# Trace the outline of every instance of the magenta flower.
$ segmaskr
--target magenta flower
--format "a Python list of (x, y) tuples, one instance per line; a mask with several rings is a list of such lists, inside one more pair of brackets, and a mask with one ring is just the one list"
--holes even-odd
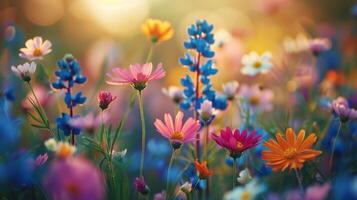
[(147, 195), (150, 191), (149, 187), (147, 186), (145, 182), (144, 177), (136, 177), (135, 181), (134, 185), (135, 183), (135, 187), (137, 191), (137, 192), (141, 193), (143, 195)]
[(41, 155), (38, 155), (37, 157), (34, 164), (35, 164), (35, 167), (38, 167), (43, 165), (48, 159), (48, 154), (46, 153)]
[(331, 187), (331, 185), (330, 183), (326, 183), (322, 185), (320, 185), (316, 184), (309, 187), (307, 189), (305, 193), (305, 197), (304, 200), (324, 200), (328, 194)]
[(356, 119), (357, 117), (357, 110), (350, 108), (346, 99), (342, 97), (338, 97), (337, 99), (332, 102), (332, 107), (333, 111), (337, 114), (340, 119), (341, 123), (345, 123), (352, 119)]
[(105, 91), (100, 91), (99, 95), (98, 96), (99, 107), (103, 110), (107, 109), (111, 102), (115, 100), (117, 97), (112, 95), (111, 92)]
[(158, 132), (164, 137), (170, 140), (171, 143), (174, 149), (176, 149), (180, 147), (183, 143), (187, 143), (192, 141), (195, 140), (195, 136), (197, 132), (200, 128), (200, 124), (199, 121), (195, 120), (192, 118), (187, 119), (185, 123), (184, 124), (182, 120), (184, 115), (181, 111), (179, 111), (176, 116), (175, 120), (175, 124), (170, 114), (166, 113), (164, 116), (164, 118), (165, 123), (158, 119), (157, 118), (154, 124)]
[(105, 193), (105, 182), (101, 173), (95, 166), (88, 161), (82, 158), (74, 157), (73, 158), (56, 160), (52, 163), (48, 171), (45, 176), (44, 183), (43, 181), (44, 187), (52, 199), (80, 200), (99, 200), (104, 199)]
[(226, 130), (222, 129), (219, 136), (215, 134), (212, 135), (212, 139), (220, 146), (226, 149), (230, 152), (230, 156), (235, 159), (236, 158), (240, 157), (240, 156), (244, 151), (249, 149), (257, 145), (262, 136), (260, 135), (256, 135), (256, 131), (252, 131), (248, 136), (248, 131), (244, 129), (241, 133), (238, 129), (231, 130), (231, 128), (227, 127), (226, 126)]
[(144, 89), (147, 85), (147, 82), (154, 80), (157, 80), (162, 78), (165, 76), (165, 72), (162, 68), (162, 63), (158, 64), (156, 69), (152, 73), (152, 63), (147, 63), (143, 65), (138, 64), (130, 65), (130, 70), (123, 69), (119, 68), (115, 68), (112, 70), (112, 74), (106, 74), (112, 79), (109, 81), (107, 81), (108, 84), (113, 85), (119, 85), (128, 84), (132, 85), (133, 88), (140, 91)]

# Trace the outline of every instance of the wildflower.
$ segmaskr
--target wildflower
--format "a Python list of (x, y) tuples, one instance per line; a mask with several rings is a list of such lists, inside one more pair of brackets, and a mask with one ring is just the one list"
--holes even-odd
[(24, 63), (23, 65), (19, 65), (15, 67), (16, 66), (12, 66), (11, 69), (14, 73), (24, 81), (29, 82), (31, 80), (31, 76), (36, 70), (36, 63), (32, 62), (30, 63)]
[(80, 104), (85, 103), (86, 99), (80, 91), (75, 94), (72, 93), (72, 89), (75, 84), (82, 84), (86, 82), (87, 78), (82, 75), (82, 70), (80, 65), (78, 61), (70, 54), (66, 54), (63, 59), (59, 60), (57, 63), (59, 69), (55, 73), (57, 77), (56, 81), (52, 83), (52, 87), (56, 89), (65, 89), (66, 91), (64, 101), (69, 109), (69, 114), (63, 113), (62, 112), (62, 116), (56, 119), (57, 127), (64, 132), (65, 136), (71, 135), (71, 144), (74, 144), (74, 137), (80, 133), (80, 129), (69, 126), (69, 121), (73, 118), (79, 116), (74, 116), (73, 112), (73, 108)]
[[(200, 107), (200, 105), (204, 100), (208, 100), (212, 102), (215, 109), (223, 110), (227, 108), (226, 98), (221, 95), (217, 95), (211, 81), (211, 76), (215, 75), (218, 71), (212, 58), (214, 57), (215, 53), (211, 48), (215, 41), (213, 33), (213, 25), (209, 24), (206, 20), (197, 20), (196, 23), (192, 24), (187, 30), (189, 36), (188, 40), (184, 42), (184, 46), (187, 50), (185, 56), (179, 59), (180, 64), (188, 68), (192, 72), (196, 73), (196, 78), (195, 83), (187, 73), (185, 77), (181, 78), (181, 85), (184, 86), (183, 92), (184, 94), (184, 98), (180, 105), (181, 108), (187, 110), (193, 107), (196, 112)], [(193, 52), (197, 55), (193, 56), (191, 52)]]
[(108, 120), (108, 114), (107, 116), (104, 112), (103, 116), (99, 115), (95, 116), (94, 113), (90, 113), (84, 116), (81, 116), (70, 119), (68, 123), (71, 127), (87, 130), (89, 133), (93, 133), (96, 129), (98, 127), (103, 123), (107, 122)]
[(323, 152), (312, 149), (312, 145), (316, 142), (317, 138), (314, 133), (310, 134), (305, 140), (305, 130), (301, 130), (296, 138), (294, 132), (290, 127), (286, 131), (286, 139), (279, 133), (276, 134), (277, 141), (271, 139), (263, 144), (270, 150), (262, 150), (262, 159), (266, 161), (268, 166), (272, 167), (273, 171), (283, 171), (288, 168), (293, 169), (301, 169), (306, 161), (313, 160)]
[(260, 184), (258, 184), (256, 180), (253, 180), (243, 187), (237, 187), (233, 190), (225, 194), (223, 199), (226, 200), (235, 200), (239, 199), (244, 200), (254, 200), (260, 193), (264, 192), (265, 188), (265, 186)]
[(337, 115), (342, 123), (345, 123), (352, 119), (357, 119), (357, 110), (350, 108), (346, 99), (342, 97), (338, 97), (337, 99), (332, 102), (332, 109)]
[(56, 151), (56, 155), (60, 158), (65, 159), (63, 158), (67, 158), (71, 156), (75, 153), (76, 149), (76, 147), (68, 143), (60, 142), (57, 144)]
[(172, 38), (174, 32), (170, 22), (166, 21), (162, 21), (157, 19), (147, 19), (145, 23), (142, 26), (142, 30), (144, 34), (148, 37), (153, 44), (161, 42), (166, 41)]
[(226, 95), (228, 100), (231, 101), (233, 101), (234, 100), (238, 90), (239, 84), (237, 81), (230, 81), (232, 82), (228, 82), (224, 84), (223, 83), (223, 87), (222, 85), (224, 95)]
[(53, 138), (49, 138), (51, 139), (46, 140), (44, 144), (47, 149), (47, 150), (52, 151), (56, 151), (57, 147), (57, 141)]
[(179, 111), (176, 116), (175, 120), (175, 124), (170, 114), (167, 113), (164, 115), (165, 123), (158, 119), (157, 118), (154, 124), (158, 132), (164, 137), (170, 140), (171, 143), (173, 148), (176, 149), (180, 148), (183, 143), (186, 143), (194, 140), (197, 132), (200, 128), (200, 123), (192, 118), (187, 119), (185, 123), (184, 124), (182, 120), (184, 115), (181, 111)]
[(25, 44), (26, 48), (22, 48), (21, 47), (19, 56), (26, 59), (30, 61), (39, 59), (43, 59), (43, 56), (51, 52), (52, 51), (51, 48), (52, 45), (50, 41), (46, 40), (45, 39), (44, 43), (42, 38), (37, 36), (32, 39), (27, 40)]
[(135, 182), (135, 187), (137, 191), (138, 192), (142, 194), (143, 195), (147, 195), (150, 191), (149, 187), (147, 186), (145, 182), (144, 177), (136, 177)]
[(99, 107), (103, 110), (107, 109), (111, 102), (112, 102), (117, 98), (116, 96), (112, 96), (111, 92), (104, 91), (100, 91), (99, 96), (98, 94), (98, 99)]
[(186, 194), (190, 193), (192, 190), (192, 183), (191, 183), (187, 181), (185, 183), (180, 186), (180, 190), (184, 192)]
[(48, 154), (46, 153), (41, 155), (40, 156), (39, 154), (35, 160), (35, 163), (34, 163), (36, 167), (38, 167), (44, 164), (48, 159)]
[(130, 70), (123, 69), (119, 68), (115, 68), (112, 70), (112, 74), (108, 74), (108, 75), (111, 79), (111, 81), (107, 81), (108, 84), (113, 85), (117, 85), (128, 84), (132, 85), (133, 88), (139, 91), (143, 90), (147, 85), (148, 82), (153, 80), (157, 80), (162, 78), (165, 76), (165, 72), (162, 68), (162, 63), (158, 64), (156, 69), (152, 73), (152, 67), (153, 69), (152, 63), (147, 63), (143, 65), (138, 64), (130, 65)]
[(245, 170), (240, 171), (239, 176), (237, 179), (238, 182), (242, 184), (245, 184), (249, 182), (252, 178), (248, 168), (243, 169)]
[(205, 161), (204, 160), (201, 164), (197, 159), (194, 163), (200, 179), (205, 179), (214, 174), (213, 173), (213, 172), (208, 169), (207, 166), (207, 162)]
[(272, 56), (270, 52), (265, 52), (260, 56), (255, 52), (251, 52), (248, 54), (243, 56), (242, 61), (243, 66), (241, 69), (241, 73), (246, 75), (253, 76), (254, 76), (260, 73), (265, 73), (269, 71), (272, 67), (272, 63), (271, 60)]
[(329, 39), (325, 38), (317, 38), (309, 41), (309, 48), (312, 53), (316, 56), (318, 56), (321, 52), (329, 50), (331, 47), (331, 41)]
[(219, 136), (215, 134), (212, 135), (213, 140), (220, 146), (226, 149), (230, 152), (230, 156), (235, 159), (236, 158), (240, 157), (243, 152), (257, 145), (262, 136), (260, 135), (256, 135), (256, 131), (252, 131), (248, 136), (248, 132), (249, 131), (245, 130), (241, 132), (237, 129), (232, 130), (228, 127), (226, 127), (226, 130), (222, 129)]
[(248, 106), (254, 110), (264, 111), (268, 111), (272, 110), (273, 107), (272, 102), (274, 96), (272, 91), (270, 89), (262, 88), (259, 84), (255, 84), (251, 86), (246, 85), (242, 85), (240, 88), (238, 95), (243, 101), (243, 102), (248, 104)]
[(183, 101), (184, 97), (182, 90), (180, 88), (173, 86), (171, 86), (167, 88), (162, 88), (162, 92), (172, 100), (175, 104), (179, 104)]
[(213, 108), (212, 103), (211, 101), (207, 100), (205, 100), (201, 105), (200, 109), (198, 111), (200, 118), (203, 122), (205, 124), (206, 124), (212, 120), (217, 113), (217, 111)]
[(48, 171), (45, 175), (43, 184), (45, 189), (52, 199), (82, 200), (86, 200), (88, 199), (95, 200), (99, 200), (104, 199), (105, 193), (105, 182), (103, 177), (99, 169), (95, 167), (92, 163), (82, 158), (74, 157), (70, 159), (62, 159), (53, 161)]

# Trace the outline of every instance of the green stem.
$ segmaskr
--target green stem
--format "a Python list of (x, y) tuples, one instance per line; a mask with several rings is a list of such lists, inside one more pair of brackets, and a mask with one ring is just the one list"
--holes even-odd
[(304, 194), (304, 189), (303, 188), (302, 181), (301, 177), (300, 177), (297, 169), (294, 169), (295, 174), (298, 181), (299, 187), (301, 191), (302, 194)]
[(167, 175), (166, 186), (166, 200), (171, 199), (169, 198), (170, 196), (169, 185), (169, 181), (170, 173), (173, 162), (175, 158), (175, 154), (176, 150), (174, 149), (171, 155), (171, 157), (169, 163)]
[(154, 44), (153, 43), (150, 47), (147, 57), (145, 63), (147, 63), (151, 60), (154, 48)]
[(208, 163), (208, 144), (209, 130), (209, 126), (210, 125), (206, 124), (205, 123), (206, 129), (204, 140), (204, 161), (205, 159)]
[(232, 174), (232, 188), (234, 189), (236, 185), (236, 180), (237, 182), (236, 177), (236, 158), (233, 158)]
[(334, 153), (336, 146), (336, 142), (340, 134), (341, 130), (342, 123), (340, 121), (336, 137), (334, 138), (333, 143), (332, 150), (329, 162), (329, 169), (332, 174), (332, 169), (333, 161)]
[(143, 176), (144, 156), (145, 152), (145, 141), (146, 133), (145, 122), (143, 106), (142, 96), (142, 92), (141, 91), (137, 91), (139, 92), (139, 105), (141, 121), (142, 135), (141, 150), (141, 156), (140, 173), (140, 177)]

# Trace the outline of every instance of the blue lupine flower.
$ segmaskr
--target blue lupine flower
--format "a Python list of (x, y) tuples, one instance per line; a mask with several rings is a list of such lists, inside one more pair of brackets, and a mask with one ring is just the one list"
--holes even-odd
[(5, 88), (4, 92), (3, 92), (6, 99), (7, 100), (13, 102), (16, 100), (16, 97), (14, 88), (10, 87), (6, 87), (8, 88)]
[(70, 119), (77, 116), (73, 116), (73, 108), (79, 104), (85, 103), (86, 99), (82, 94), (82, 92), (77, 92), (76, 94), (72, 94), (71, 88), (76, 84), (82, 84), (86, 82), (87, 78), (82, 75), (82, 70), (80, 65), (76, 59), (70, 54), (66, 54), (63, 59), (59, 60), (57, 64), (60, 70), (55, 71), (55, 75), (57, 76), (57, 80), (51, 84), (56, 89), (65, 89), (66, 91), (64, 101), (70, 110), (70, 114), (61, 113), (63, 115), (56, 120), (58, 128), (63, 131), (66, 136), (70, 135), (72, 133), (76, 135), (80, 133), (80, 129), (70, 126), (69, 123)]
[[(188, 75), (181, 79), (181, 83), (184, 87), (183, 94), (184, 92), (184, 99), (180, 106), (181, 108), (186, 110), (192, 107), (194, 107), (196, 111), (200, 108), (200, 104), (205, 100), (208, 100), (212, 102), (215, 109), (224, 110), (227, 106), (227, 98), (223, 95), (217, 95), (215, 90), (213, 88), (210, 77), (213, 75), (217, 74), (218, 70), (214, 66), (214, 62), (212, 59), (215, 53), (211, 50), (211, 46), (214, 42), (214, 36), (212, 32), (214, 26), (210, 24), (205, 20), (199, 20), (194, 24), (189, 27), (187, 31), (189, 36), (188, 40), (184, 42), (184, 47), (189, 50), (194, 50), (196, 53), (196, 58), (188, 52), (186, 52), (184, 57), (180, 58), (179, 61), (182, 65), (188, 67), (191, 72), (195, 72), (199, 74), (200, 82), (200, 87), (199, 88), (203, 91), (198, 91), (199, 94), (203, 94), (196, 100), (196, 91), (195, 85), (191, 77)], [(205, 58), (203, 63), (202, 57)]]

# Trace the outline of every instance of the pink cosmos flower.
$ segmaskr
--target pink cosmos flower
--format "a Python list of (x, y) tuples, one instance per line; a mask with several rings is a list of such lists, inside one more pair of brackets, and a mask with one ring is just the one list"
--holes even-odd
[(251, 86), (243, 84), (240, 88), (238, 95), (245, 103), (248, 103), (249, 107), (253, 109), (254, 110), (267, 111), (271, 111), (273, 108), (272, 101), (274, 96), (272, 90), (263, 88), (257, 84)]
[(100, 92), (98, 96), (99, 107), (103, 110), (107, 109), (110, 103), (116, 99), (117, 97), (112, 95), (111, 92), (104, 91), (100, 91)]
[(215, 134), (212, 135), (213, 140), (220, 146), (226, 149), (230, 152), (230, 156), (233, 158), (238, 158), (244, 151), (249, 149), (257, 145), (262, 136), (260, 135), (256, 135), (256, 131), (252, 131), (248, 136), (248, 130), (244, 130), (241, 132), (237, 129), (231, 130), (231, 128), (227, 127), (226, 130), (222, 129), (219, 136)]
[(42, 38), (37, 36), (32, 39), (27, 40), (25, 44), (26, 47), (25, 48), (21, 48), (20, 51), (19, 56), (28, 60), (31, 61), (39, 59), (43, 59), (43, 56), (51, 52), (51, 46), (52, 46), (51, 42), (47, 40), (43, 41), (43, 39)]
[(342, 97), (338, 97), (337, 99), (332, 102), (332, 107), (333, 111), (337, 114), (340, 119), (341, 122), (343, 123), (347, 122), (352, 119), (357, 119), (357, 110), (350, 108), (346, 99)]
[(174, 149), (176, 149), (180, 147), (183, 143), (186, 143), (195, 140), (195, 136), (197, 132), (200, 128), (200, 124), (199, 121), (195, 120), (192, 118), (187, 119), (185, 123), (184, 124), (182, 120), (184, 115), (181, 111), (179, 111), (176, 116), (175, 120), (175, 124), (170, 114), (166, 113), (164, 116), (164, 118), (165, 123), (158, 119), (157, 118), (154, 124), (158, 132), (164, 137), (170, 140), (171, 143)]
[(152, 67), (153, 69), (152, 63), (147, 63), (143, 65), (138, 64), (130, 65), (130, 70), (118, 68), (114, 68), (112, 71), (112, 74), (106, 74), (112, 79), (109, 81), (107, 81), (108, 84), (113, 85), (119, 85), (128, 84), (132, 85), (133, 88), (140, 91), (144, 89), (147, 85), (147, 82), (154, 80), (157, 80), (162, 78), (165, 76), (165, 72), (162, 68), (162, 63), (158, 64), (156, 69), (152, 72)]
[[(42, 85), (38, 84), (37, 84), (33, 86), (33, 89), (36, 95), (41, 106), (46, 106), (49, 102), (51, 99), (51, 94), (47, 91), (46, 90)], [(35, 98), (32, 93), (33, 92), (29, 92), (27, 95), (27, 97), (23, 100), (21, 104), (24, 109), (33, 109), (33, 108), (32, 104), (28, 101), (28, 98), (35, 99)]]
[(308, 187), (306, 191), (304, 200), (321, 200), (325, 199), (331, 187), (331, 185), (330, 183), (326, 183), (322, 185), (318, 185), (318, 184)]

